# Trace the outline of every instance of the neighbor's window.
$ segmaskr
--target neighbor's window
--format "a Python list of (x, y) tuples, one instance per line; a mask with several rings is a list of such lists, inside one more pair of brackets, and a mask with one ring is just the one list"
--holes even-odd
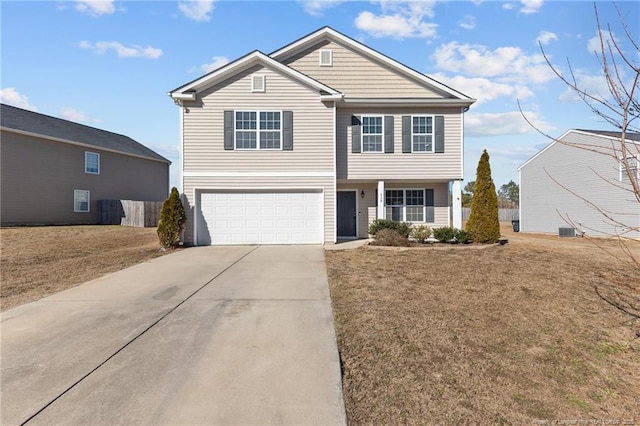
[(84, 190), (74, 190), (74, 212), (90, 212), (90, 191)]
[(627, 172), (627, 168), (622, 160), (620, 160), (620, 168), (619, 166), (620, 174), (620, 181), (625, 182), (629, 182), (629, 175), (635, 176), (636, 180), (640, 180), (640, 156), (636, 157), (632, 156), (627, 157), (627, 161), (629, 168), (630, 173)]
[(362, 152), (382, 152), (383, 128), (383, 116), (362, 116)]
[(385, 190), (386, 218), (397, 221), (418, 222), (425, 222), (425, 193), (423, 189), (408, 189), (404, 190)]
[(277, 111), (236, 111), (235, 116), (235, 127), (236, 149), (281, 149), (282, 130), (281, 129), (281, 112)]
[(91, 152), (85, 152), (85, 173), (94, 174), (100, 174), (100, 154)]
[(412, 152), (433, 152), (433, 116), (412, 116)]

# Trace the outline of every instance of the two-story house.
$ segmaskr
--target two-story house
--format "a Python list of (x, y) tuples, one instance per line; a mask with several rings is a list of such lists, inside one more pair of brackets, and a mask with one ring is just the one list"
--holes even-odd
[(98, 200), (118, 200), (163, 201), (168, 195), (170, 161), (150, 149), (127, 136), (7, 105), (0, 104), (0, 222), (1, 226), (16, 225), (68, 224), (99, 224)]
[(340, 238), (366, 238), (368, 225), (375, 218), (387, 218), (432, 226), (461, 226), (460, 192), (463, 175), (463, 114), (475, 100), (408, 67), (328, 27), (324, 27), (268, 55), (255, 51), (168, 93), (180, 107), (182, 187), (189, 214), (185, 242), (198, 245), (219, 244), (294, 244), (335, 242)]

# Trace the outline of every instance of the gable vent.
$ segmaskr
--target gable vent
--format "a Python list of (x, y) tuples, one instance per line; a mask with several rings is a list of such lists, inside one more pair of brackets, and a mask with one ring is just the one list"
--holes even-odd
[(265, 83), (266, 77), (265, 75), (253, 75), (252, 78), (252, 92), (265, 92), (266, 87)]
[(332, 66), (332, 50), (324, 49), (319, 51), (319, 56), (320, 66)]

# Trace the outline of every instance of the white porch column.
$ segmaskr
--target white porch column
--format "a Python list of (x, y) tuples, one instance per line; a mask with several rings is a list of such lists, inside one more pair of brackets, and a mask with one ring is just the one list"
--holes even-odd
[(461, 193), (461, 180), (453, 180), (452, 183), (452, 223), (453, 227), (460, 229), (462, 228), (462, 216)]
[(384, 181), (380, 180), (382, 181), (378, 181), (378, 187), (377, 192), (378, 196), (377, 205), (377, 219), (384, 219), (385, 213), (385, 190)]

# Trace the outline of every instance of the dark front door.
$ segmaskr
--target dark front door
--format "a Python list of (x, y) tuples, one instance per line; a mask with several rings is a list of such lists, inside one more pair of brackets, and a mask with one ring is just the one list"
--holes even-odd
[(343, 192), (337, 192), (337, 233), (338, 237), (356, 237), (356, 225), (357, 221), (356, 202), (356, 191), (345, 191)]

